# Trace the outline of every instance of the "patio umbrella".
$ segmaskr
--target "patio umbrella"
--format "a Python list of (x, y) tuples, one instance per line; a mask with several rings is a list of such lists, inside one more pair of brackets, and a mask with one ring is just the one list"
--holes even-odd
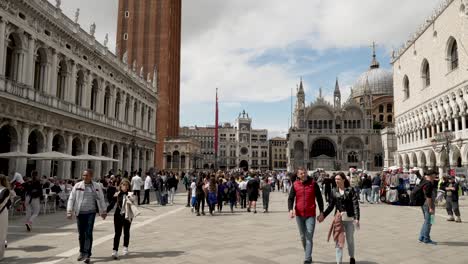
[(26, 153), (22, 152), (14, 151), (16, 152), (12, 152), (0, 153), (0, 158), (8, 159), (13, 158), (27, 158), (31, 156), (31, 154)]
[(55, 151), (51, 151), (49, 152), (45, 152), (33, 154), (32, 153), (29, 157), (29, 159), (34, 160), (73, 160), (73, 156), (63, 153)]

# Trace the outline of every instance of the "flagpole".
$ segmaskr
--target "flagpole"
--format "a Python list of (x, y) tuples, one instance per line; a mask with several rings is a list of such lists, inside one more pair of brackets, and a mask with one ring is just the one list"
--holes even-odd
[(218, 88), (216, 88), (216, 95), (215, 114), (215, 134), (214, 143), (214, 147), (215, 167), (214, 165), (215, 170), (218, 170), (218, 122), (218, 110), (219, 112), (218, 105)]

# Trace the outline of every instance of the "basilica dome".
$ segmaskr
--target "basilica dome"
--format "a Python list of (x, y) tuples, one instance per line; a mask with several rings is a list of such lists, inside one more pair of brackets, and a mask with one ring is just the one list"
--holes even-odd
[(363, 96), (366, 88), (366, 82), (368, 82), (369, 88), (372, 95), (393, 95), (393, 74), (390, 72), (380, 68), (379, 63), (375, 60), (375, 54), (371, 64), (369, 70), (360, 75), (353, 87), (353, 96), (354, 98)]

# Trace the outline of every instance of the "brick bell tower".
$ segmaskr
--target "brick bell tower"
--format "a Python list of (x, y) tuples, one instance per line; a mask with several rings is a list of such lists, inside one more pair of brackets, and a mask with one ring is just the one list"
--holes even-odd
[(164, 139), (168, 137), (178, 137), (179, 129), (180, 85), (180, 60), (181, 38), (181, 0), (119, 0), (117, 38), (116, 42), (117, 48), (116, 52), (120, 60), (125, 57), (130, 67), (135, 64), (139, 72), (143, 66), (143, 76), (153, 76), (153, 72), (157, 69), (157, 77), (159, 101), (156, 113), (156, 129), (157, 143), (155, 147), (155, 164), (158, 169), (162, 169), (163, 161)]

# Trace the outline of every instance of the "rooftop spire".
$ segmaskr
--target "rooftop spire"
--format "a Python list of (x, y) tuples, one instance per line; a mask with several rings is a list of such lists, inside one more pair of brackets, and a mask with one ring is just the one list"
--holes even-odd
[(300, 79), (299, 92), (303, 92), (302, 93), (304, 92), (302, 78), (301, 76)]
[(376, 45), (375, 40), (372, 44), (373, 55), (371, 56), (373, 57), (370, 67), (371, 69), (378, 68), (379, 68), (379, 63), (376, 59)]
[(338, 80), (338, 76), (336, 79), (335, 89), (334, 93), (337, 94), (341, 93), (340, 92), (340, 90)]

